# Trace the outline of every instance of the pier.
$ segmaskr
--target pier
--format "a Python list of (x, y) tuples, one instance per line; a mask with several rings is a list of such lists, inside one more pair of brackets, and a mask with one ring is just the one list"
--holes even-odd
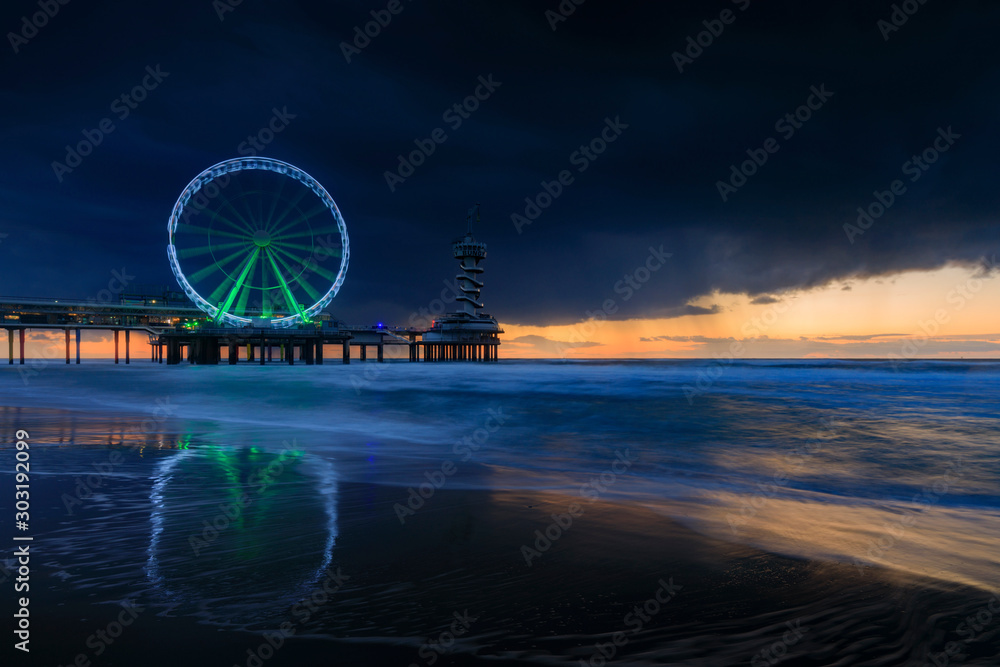
[[(289, 243), (288, 239), (313, 238), (312, 228), (292, 235), (288, 230), (295, 222), (271, 230), (269, 220), (241, 230), (247, 237), (226, 246), (244, 246), (221, 261), (224, 266), (246, 253), (230, 276), (217, 261), (194, 272), (195, 276), (221, 276), (209, 302), (196, 291), (182, 271), (180, 259), (207, 255), (212, 245), (178, 249), (173, 243), (175, 233), (206, 229), (181, 222), (181, 211), (192, 195), (181, 195), (170, 221), (168, 255), (181, 292), (165, 287), (124, 285), (118, 294), (105, 289), (102, 300), (88, 300), (0, 297), (0, 326), (7, 331), (9, 365), (15, 364), (14, 341), (18, 341), (18, 364), (24, 365), (27, 330), (64, 331), (66, 365), (72, 362), (71, 348), (75, 341), (75, 364), (81, 363), (81, 336), (83, 331), (111, 331), (114, 343), (114, 363), (131, 364), (131, 334), (146, 335), (152, 363), (208, 365), (250, 363), (323, 365), (326, 346), (338, 347), (343, 365), (352, 362), (352, 347), (357, 348), (359, 361), (367, 361), (369, 352), (375, 352), (377, 362), (384, 362), (386, 347), (406, 346), (409, 362), (497, 362), (501, 330), (496, 319), (482, 311), (481, 293), (486, 245), (472, 236), (473, 211), (479, 223), (479, 205), (469, 211), (466, 235), (452, 242), (452, 255), (458, 262), (456, 311), (439, 316), (429, 328), (370, 326), (350, 326), (333, 319), (324, 309), (331, 301), (346, 274), (349, 245), (343, 220), (328, 194), (321, 200), (332, 211), (342, 243), (340, 250), (323, 250), (330, 256), (340, 256), (340, 271), (335, 275), (314, 262), (302, 261), (294, 268), (287, 262), (301, 243)], [(294, 166), (272, 160), (235, 159), (223, 163), (229, 171), (272, 169), (284, 174), (296, 172), (303, 183), (312, 183), (314, 193), (325, 190)], [(294, 288), (300, 288), (308, 297), (320, 293), (306, 280), (306, 273), (336, 280), (323, 298), (306, 308)], [(223, 173), (213, 167), (187, 186), (197, 192), (205, 178)], [(254, 291), (266, 296), (259, 305), (248, 301)], [(253, 283), (252, 276), (269, 276), (261, 285)], [(225, 239), (242, 237), (227, 230)]]
[(81, 336), (84, 331), (111, 332), (114, 342), (114, 363), (132, 364), (132, 335), (144, 337), (151, 347), (150, 361), (154, 363), (215, 365), (221, 363), (235, 364), (243, 362), (321, 365), (326, 361), (325, 346), (336, 346), (342, 363), (349, 364), (352, 358), (385, 362), (385, 348), (406, 346), (408, 361), (497, 361), (498, 333), (467, 333), (449, 341), (424, 340), (429, 329), (414, 328), (345, 326), (324, 318), (312, 324), (291, 328), (253, 327), (215, 327), (198, 308), (163, 303), (162, 297), (128, 299), (114, 304), (96, 304), (92, 302), (57, 299), (0, 297), (0, 327), (6, 331), (8, 364), (25, 364), (26, 331), (31, 330), (64, 332), (65, 364), (81, 363)]

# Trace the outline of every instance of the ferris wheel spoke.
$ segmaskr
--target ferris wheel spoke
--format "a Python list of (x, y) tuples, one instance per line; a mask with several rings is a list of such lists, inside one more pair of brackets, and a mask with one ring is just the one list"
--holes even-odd
[(242, 180), (237, 180), (236, 185), (239, 191), (232, 199), (227, 200), (227, 204), (231, 207), (233, 211), (249, 228), (251, 234), (255, 230), (253, 226), (237, 212), (237, 207), (235, 202), (240, 202), (247, 215), (247, 219), (252, 220), (253, 216), (247, 197), (248, 192)]
[(251, 269), (254, 265), (260, 253), (260, 249), (258, 246), (244, 263), (243, 268), (226, 297), (222, 305), (216, 319), (218, 320), (220, 315), (224, 313), (228, 313), (237, 294), (242, 287)]
[(202, 246), (193, 248), (188, 248), (176, 251), (179, 258), (188, 258), (211, 253), (218, 250), (227, 250), (238, 247), (246, 247), (246, 241), (238, 241), (223, 244)]
[(272, 239), (271, 244), (273, 246), (291, 250), (292, 249), (301, 250), (310, 253), (316, 250), (316, 246), (314, 245), (297, 244), (284, 241), (276, 241)]
[[(210, 295), (209, 302), (215, 304), (221, 300), (221, 296), (235, 281), (233, 276), (243, 270), (252, 256), (245, 251), (239, 251), (217, 263), (217, 267), (224, 273), (225, 277), (220, 285)], [(221, 268), (236, 258), (241, 258), (239, 263), (235, 265), (231, 273)]]
[(272, 241), (271, 245), (279, 248), (301, 250), (312, 254), (316, 249), (316, 247), (311, 245), (298, 244), (281, 241), (276, 242)]
[(242, 256), (246, 256), (246, 249), (241, 249), (221, 259), (217, 260), (212, 264), (194, 273), (190, 277), (190, 281), (194, 283), (199, 282), (216, 272), (225, 272), (224, 266), (230, 263), (234, 260)]
[(268, 278), (268, 264), (262, 259), (260, 259), (261, 271), (261, 303), (262, 317), (268, 318), (272, 317), (272, 312), (270, 294), (270, 290)]
[(246, 232), (239, 234), (217, 229), (213, 229), (209, 227), (203, 227), (187, 224), (179, 223), (177, 226), (177, 231), (196, 233), (203, 235), (209, 234), (231, 238), (246, 239), (248, 235)]
[[(297, 225), (303, 224), (312, 219), (329, 211), (326, 205), (321, 203), (320, 205), (296, 217), (293, 221), (281, 228), (275, 230), (272, 234), (272, 236), (279, 236), (287, 230)], [(309, 233), (312, 233), (311, 229)]]
[(287, 271), (292, 283), (298, 283), (313, 301), (318, 301), (321, 297), (320, 293), (302, 276), (306, 273), (305, 269), (310, 269), (313, 267), (306, 267), (302, 262), (303, 270), (298, 272), (298, 274), (293, 276), (295, 270), (281, 257), (276, 253), (272, 253), (277, 262), (281, 264), (283, 268)]
[(310, 262), (272, 244), (271, 248), (277, 252), (281, 253), (298, 264), (308, 268), (312, 272), (328, 280), (336, 281), (336, 275), (328, 270), (318, 265), (315, 260)]
[(272, 240), (285, 240), (299, 238), (313, 237), (324, 234), (340, 233), (340, 229), (336, 225), (325, 227), (300, 231), (288, 234), (284, 234), (276, 236), (272, 235)]
[(287, 300), (289, 309), (293, 311), (299, 316), (304, 318), (304, 313), (300, 308), (298, 302), (281, 273), (275, 261), (274, 256), (269, 247), (264, 251), (268, 259), (282, 289), (282, 292)]
[[(255, 230), (251, 224), (241, 216), (232, 202), (227, 200), (221, 210), (213, 213), (214, 216), (231, 227), (246, 234), (252, 234)], [(236, 222), (229, 218), (223, 215), (221, 211), (226, 209), (227, 207), (240, 222)]]
[(278, 188), (277, 192), (273, 194), (270, 210), (268, 214), (267, 219), (263, 221), (265, 229), (270, 229), (273, 218), (279, 202), (281, 201), (281, 196), (287, 179), (279, 179)]
[(256, 197), (257, 211), (256, 217), (253, 217), (253, 221), (258, 229), (262, 229), (266, 228), (266, 226), (263, 214), (263, 203), (260, 196)]
[[(234, 312), (243, 317), (246, 313), (246, 306), (251, 291), (251, 287), (250, 283), (246, 283), (243, 287), (239, 295)], [(259, 264), (259, 255), (256, 263)]]
[(278, 228), (292, 211), (296, 210), (298, 204), (305, 196), (307, 192), (311, 192), (312, 191), (306, 188), (301, 188), (297, 196), (289, 202), (286, 208), (278, 220), (276, 220), (274, 224), (276, 227), (275, 231), (270, 232), (273, 235), (298, 223), (297, 219), (283, 228)]
[[(295, 226), (305, 224), (310, 220), (325, 213), (329, 213), (329, 208), (322, 203), (317, 206), (295, 217), (293, 221), (286, 225), (272, 232), (272, 236), (279, 236), (289, 229)], [(307, 229), (304, 233), (315, 233), (307, 224)]]

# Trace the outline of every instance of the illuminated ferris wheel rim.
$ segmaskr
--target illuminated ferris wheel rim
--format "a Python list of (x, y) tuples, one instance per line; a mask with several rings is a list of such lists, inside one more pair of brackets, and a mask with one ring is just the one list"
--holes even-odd
[(217, 163), (198, 174), (184, 189), (176, 201), (168, 222), (168, 257), (175, 277), (185, 293), (197, 307), (214, 319), (235, 326), (245, 326), (253, 324), (253, 319), (225, 312), (202, 297), (191, 285), (180, 266), (174, 241), (174, 236), (188, 204), (197, 194), (222, 176), (242, 171), (261, 170), (281, 174), (299, 181), (311, 190), (331, 212), (336, 222), (343, 248), (339, 271), (331, 287), (316, 303), (296, 314), (268, 320), (272, 327), (291, 327), (319, 314), (334, 298), (345, 280), (349, 262), (349, 241), (346, 225), (335, 201), (326, 189), (313, 177), (301, 169), (287, 162), (265, 157), (247, 158), (233, 158)]

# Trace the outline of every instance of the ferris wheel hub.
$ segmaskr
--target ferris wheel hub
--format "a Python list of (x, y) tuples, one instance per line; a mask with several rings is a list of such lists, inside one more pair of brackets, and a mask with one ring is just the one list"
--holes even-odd
[(271, 234), (265, 230), (257, 230), (254, 234), (252, 239), (255, 245), (260, 248), (267, 247), (271, 242)]

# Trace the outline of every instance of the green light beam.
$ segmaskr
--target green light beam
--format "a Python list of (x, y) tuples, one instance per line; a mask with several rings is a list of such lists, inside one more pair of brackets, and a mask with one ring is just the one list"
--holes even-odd
[(329, 234), (335, 232), (339, 234), (340, 230), (336, 225), (331, 227), (324, 227), (317, 229), (312, 229), (308, 231), (301, 231), (290, 234), (286, 234), (278, 236), (272, 235), (272, 240), (285, 240), (297, 238), (302, 238), (310, 236), (316, 236), (322, 234)]
[(195, 283), (199, 282), (216, 271), (226, 272), (222, 267), (235, 259), (246, 254), (246, 249), (241, 249), (220, 260), (216, 260), (214, 264), (208, 266), (192, 274), (188, 278), (190, 283)]
[[(308, 246), (301, 244), (290, 243), (282, 241), (276, 242), (272, 241), (270, 245), (277, 247), (301, 250), (311, 253), (316, 250), (315, 246)], [(323, 251), (328, 254), (340, 257), (342, 254), (342, 249), (338, 248), (328, 248)]]
[(285, 255), (297, 263), (320, 276), (332, 282), (336, 282), (337, 275), (324, 268), (319, 266), (316, 262), (313, 262), (307, 266), (306, 260), (300, 258), (281, 248), (272, 245), (271, 248)]
[[(213, 220), (217, 219), (236, 230), (248, 234), (252, 234), (254, 230), (249, 225), (239, 214), (230, 202), (227, 200), (220, 209), (211, 213)], [(238, 223), (234, 221), (225, 215), (223, 215), (223, 211), (228, 207), (230, 207), (240, 222)]]
[(273, 197), (270, 210), (266, 220), (264, 223), (264, 229), (271, 229), (271, 222), (278, 204), (281, 199), (281, 194), (283, 191), (287, 178), (280, 178), (277, 193), (273, 193)]
[[(297, 204), (305, 197), (306, 193), (312, 193), (312, 190), (307, 187), (303, 186), (299, 194), (294, 199), (290, 201), (288, 206), (279, 219), (273, 223), (277, 226), (281, 225), (284, 220), (292, 210), (296, 210)], [(272, 232), (272, 235), (279, 232)], [(297, 224), (293, 222), (291, 225)]]
[(179, 223), (177, 226), (177, 231), (181, 231), (202, 234), (211, 234), (216, 235), (247, 240), (247, 236), (246, 231), (240, 234), (214, 229), (187, 224)]
[(179, 258), (188, 258), (210, 253), (214, 250), (227, 250), (236, 247), (246, 247), (246, 241), (240, 241), (216, 245), (215, 246), (209, 245), (192, 248), (181, 249), (176, 252)]
[(281, 228), (276, 229), (272, 232), (272, 236), (278, 236), (285, 231), (298, 224), (303, 223), (322, 214), (324, 211), (329, 212), (329, 209), (323, 203), (297, 217), (290, 223)]
[(253, 253), (247, 261), (234, 286), (230, 291), (225, 300), (219, 312), (215, 318), (217, 322), (221, 319), (221, 315), (229, 312), (237, 293), (242, 287), (251, 268), (259, 255), (260, 248), (255, 248)]
[[(305, 270), (294, 277), (294, 282), (298, 282), (303, 288), (314, 303), (320, 300), (321, 296), (318, 291), (309, 284), (305, 279), (301, 277)], [(290, 276), (293, 272), (293, 269), (279, 256), (275, 253), (274, 255), (276, 260), (287, 270)]]
[[(236, 281), (233, 277), (227, 273), (225, 278), (219, 286), (217, 286), (208, 299), (209, 303), (215, 304), (221, 300), (221, 295)], [(236, 268), (236, 272), (240, 271), (245, 266), (245, 262), (248, 262), (251, 255), (247, 253)]]
[(269, 247), (265, 247), (265, 253), (270, 262), (276, 276), (288, 301), (289, 307), (293, 311), (304, 320), (305, 318), (304, 313), (300, 308), (297, 300), (284, 279), (274, 259)]

